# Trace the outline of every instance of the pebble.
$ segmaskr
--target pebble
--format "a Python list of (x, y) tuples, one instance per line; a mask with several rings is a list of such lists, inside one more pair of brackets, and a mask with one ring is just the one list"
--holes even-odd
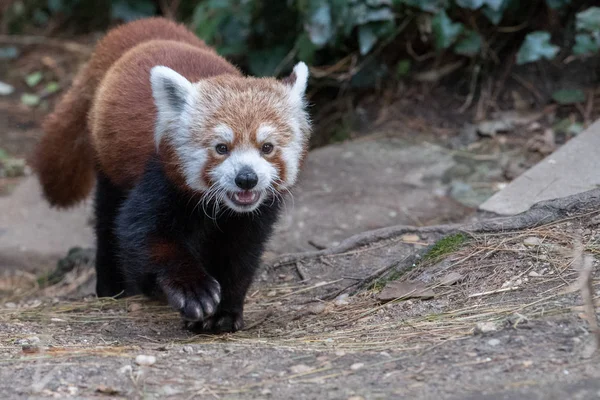
[(141, 366), (148, 366), (152, 365), (156, 363), (156, 358), (155, 356), (147, 355), (138, 355), (135, 360), (135, 363)]
[(531, 271), (528, 275), (531, 277), (537, 277), (541, 276), (540, 274), (535, 271)]
[(308, 312), (308, 313), (318, 315), (316, 314), (320, 314), (324, 312), (326, 307), (324, 303), (320, 302), (316, 302), (316, 303), (309, 304), (306, 308)]
[(364, 367), (364, 363), (354, 363), (356, 364), (352, 364), (350, 368), (351, 370), (356, 371)]
[(488, 345), (492, 346), (496, 346), (500, 344), (502, 342), (498, 339), (493, 338), (495, 339), (491, 339), (487, 342), (488, 344)]
[(126, 365), (122, 367), (121, 367), (119, 371), (122, 374), (128, 374), (132, 372), (132, 366), (130, 365)]
[(493, 322), (480, 322), (476, 324), (475, 333), (483, 333), (494, 332), (498, 330), (498, 329), (497, 325)]

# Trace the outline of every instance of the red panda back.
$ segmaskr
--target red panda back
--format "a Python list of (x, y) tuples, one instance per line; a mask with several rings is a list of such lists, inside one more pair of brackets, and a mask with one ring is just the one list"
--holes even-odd
[(112, 30), (98, 43), (90, 60), (77, 75), (71, 87), (43, 123), (44, 134), (36, 147), (32, 156), (32, 163), (40, 181), (46, 199), (54, 206), (67, 207), (85, 199), (93, 188), (95, 180), (95, 164), (92, 150), (89, 143), (89, 131), (87, 118), (97, 87), (109, 68), (128, 50), (143, 42), (155, 39), (173, 40), (207, 51), (212, 51), (209, 47), (184, 26), (163, 18), (147, 18), (122, 25)]
[[(98, 89), (89, 118), (92, 142), (100, 167), (113, 183), (124, 188), (130, 188), (141, 175), (151, 155), (155, 151), (154, 132), (157, 110), (153, 99), (150, 80), (150, 69), (157, 65), (169, 67), (193, 82), (213, 76), (225, 74), (242, 75), (236, 68), (213, 51), (200, 48), (184, 43), (165, 40), (156, 40), (143, 43), (130, 50), (114, 64), (106, 74)], [(174, 179), (181, 175), (174, 170), (166, 171)], [(167, 164), (173, 166), (174, 160)]]

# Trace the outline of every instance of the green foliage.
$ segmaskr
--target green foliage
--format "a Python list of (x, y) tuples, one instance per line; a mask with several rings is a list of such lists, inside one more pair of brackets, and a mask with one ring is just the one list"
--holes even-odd
[(582, 90), (576, 89), (560, 89), (562, 90), (555, 91), (552, 95), (553, 100), (560, 104), (565, 105), (579, 103), (584, 102), (586, 98), (585, 94)]
[[(593, 1), (549, 0), (289, 0), (282, 1), (252, 0), (180, 0), (178, 17), (208, 43), (251, 73), (259, 76), (284, 74), (299, 59), (313, 66), (332, 66), (352, 54), (357, 55), (351, 75), (346, 73), (344, 80), (354, 87), (366, 87), (377, 83), (390, 74), (402, 79), (418, 68), (412, 65), (407, 50), (408, 44), (422, 54), (435, 51), (437, 56), (451, 54), (472, 59), (477, 63), (493, 63), (518, 49), (516, 62), (522, 64), (553, 59), (559, 54), (584, 58), (600, 53), (600, 8)], [(18, 32), (25, 22), (42, 27), (53, 18), (69, 21), (78, 21), (87, 27), (90, 21), (101, 20), (105, 22), (128, 21), (161, 13), (159, 5), (170, 3), (150, 0), (15, 0), (3, 18), (11, 31)], [(544, 30), (555, 19), (560, 18), (560, 28), (552, 32)]]
[(542, 31), (537, 31), (528, 34), (518, 53), (517, 54), (517, 64), (523, 64), (537, 61), (543, 59), (552, 59), (555, 57), (559, 50), (558, 46), (552, 45), (550, 42), (551, 37), (550, 33)]

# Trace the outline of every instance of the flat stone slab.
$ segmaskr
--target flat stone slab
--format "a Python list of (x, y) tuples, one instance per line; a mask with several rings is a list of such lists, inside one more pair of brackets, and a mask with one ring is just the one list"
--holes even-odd
[(314, 250), (314, 245), (328, 247), (356, 233), (397, 224), (426, 225), (460, 219), (468, 208), (444, 196), (448, 186), (442, 183), (442, 177), (449, 168), (456, 164), (450, 152), (435, 145), (423, 143), (417, 144), (396, 138), (385, 138), (369, 141), (356, 141), (332, 145), (317, 149), (310, 153), (298, 187), (294, 191), (294, 202), (287, 201), (287, 209), (269, 246), (273, 252), (280, 253)]
[[(294, 191), (293, 201), (288, 198), (285, 209), (268, 248), (271, 253), (281, 253), (314, 250), (315, 246), (329, 246), (361, 231), (398, 224), (425, 225), (456, 220), (471, 210), (445, 196), (448, 185), (442, 183), (444, 173), (455, 164), (450, 152), (432, 144), (414, 144), (401, 139), (384, 139), (351, 142), (323, 147), (310, 153), (298, 187)], [(92, 216), (91, 199), (81, 206), (66, 210), (51, 209), (43, 198), (36, 178), (31, 176), (24, 179), (9, 197), (0, 197), (0, 267), (17, 267), (29, 270), (53, 267), (58, 259), (65, 256), (69, 249), (76, 246), (87, 247), (94, 245), (94, 235), (90, 220)]]
[(503, 215), (514, 215), (527, 210), (534, 204), (540, 201), (570, 196), (600, 187), (600, 119), (587, 129), (569, 141), (558, 150), (518, 177), (505, 187), (479, 206), (481, 210)]
[(78, 246), (91, 246), (93, 242), (93, 229), (89, 222), (91, 215), (91, 200), (68, 211), (61, 211), (51, 208), (41, 195), (41, 189), (35, 176), (29, 176), (23, 180), (10, 196), (0, 197), (0, 270), (7, 268), (18, 268), (28, 270), (46, 269), (53, 267), (58, 259), (64, 257), (70, 248)]

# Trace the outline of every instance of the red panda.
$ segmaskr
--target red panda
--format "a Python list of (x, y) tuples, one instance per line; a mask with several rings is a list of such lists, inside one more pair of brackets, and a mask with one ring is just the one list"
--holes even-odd
[(311, 128), (305, 97), (309, 69), (300, 61), (285, 79), (246, 77), (234, 66), (183, 26), (161, 18), (150, 18), (125, 24), (109, 32), (98, 44), (89, 62), (76, 77), (72, 86), (43, 124), (44, 133), (34, 153), (34, 168), (41, 183), (45, 198), (54, 206), (67, 207), (87, 198), (95, 183), (97, 296), (126, 296), (141, 293), (165, 298), (182, 316), (191, 330), (216, 332), (233, 331), (243, 328), (243, 303), (267, 241), (272, 233), (283, 197), (295, 185), (305, 157)]

